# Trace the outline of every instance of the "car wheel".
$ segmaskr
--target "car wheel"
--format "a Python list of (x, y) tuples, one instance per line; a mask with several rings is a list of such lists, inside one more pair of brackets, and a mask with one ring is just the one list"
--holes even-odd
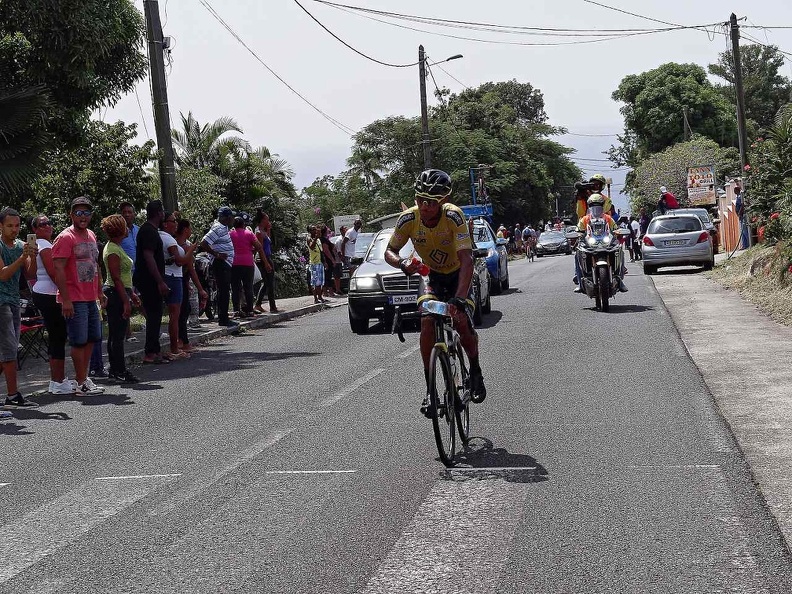
[(497, 294), (496, 295), (501, 293), (501, 286), (500, 281), (493, 278), (491, 278), (490, 281), (490, 293), (495, 294)]
[(351, 312), (348, 312), (351, 331), (355, 334), (363, 334), (367, 333), (368, 329), (368, 319), (364, 318), (357, 318), (352, 316)]
[(703, 263), (703, 267), (705, 271), (710, 271), (714, 268), (715, 264), (714, 256), (710, 261)]
[(647, 265), (649, 264), (644, 264), (643, 266), (644, 274), (647, 275), (651, 275), (655, 273), (657, 269), (655, 266)]
[(489, 314), (491, 311), (491, 294), (492, 293), (488, 292), (486, 300), (483, 306), (482, 307), (482, 312), (485, 314)]
[(509, 277), (507, 272), (506, 279), (502, 281), (501, 286), (501, 290), (505, 291), (509, 289)]
[(474, 299), (474, 303), (473, 320), (474, 326), (480, 326), (483, 321), (482, 317), (481, 298), (481, 289), (479, 283), (475, 282), (473, 287)]

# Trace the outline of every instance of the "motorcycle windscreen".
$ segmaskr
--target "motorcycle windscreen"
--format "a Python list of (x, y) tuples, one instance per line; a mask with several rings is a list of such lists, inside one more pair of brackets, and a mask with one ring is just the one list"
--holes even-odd
[(591, 218), (603, 218), (604, 214), (604, 207), (601, 205), (593, 205), (589, 207), (588, 212)]

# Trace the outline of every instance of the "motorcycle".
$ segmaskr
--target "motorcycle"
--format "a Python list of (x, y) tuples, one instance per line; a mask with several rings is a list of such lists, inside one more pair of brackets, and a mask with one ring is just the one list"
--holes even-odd
[(581, 276), (579, 280), (581, 290), (590, 298), (594, 298), (597, 311), (609, 312), (609, 300), (619, 292), (619, 281), (613, 270), (622, 270), (624, 258), (623, 249), (618, 237), (630, 234), (628, 229), (617, 229), (611, 233), (608, 223), (604, 218), (592, 216), (584, 232), (576, 231), (567, 233), (566, 238), (578, 240), (575, 256), (578, 260)]

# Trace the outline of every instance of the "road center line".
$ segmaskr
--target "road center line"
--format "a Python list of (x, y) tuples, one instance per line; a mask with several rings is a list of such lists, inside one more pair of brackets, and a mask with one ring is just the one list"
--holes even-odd
[(319, 407), (328, 407), (338, 402), (375, 377), (384, 372), (384, 368), (379, 368), (373, 370), (349, 384), (343, 389), (332, 396), (329, 397), (319, 403)]
[(395, 591), (411, 592), (496, 594), (498, 579), (508, 558), (511, 543), (523, 513), (526, 498), (531, 487), (525, 483), (509, 483), (504, 478), (484, 481), (441, 481), (432, 489), (364, 589), (363, 594), (389, 594)]
[(417, 344), (409, 349), (397, 355), (397, 358), (404, 359), (409, 357), (416, 353), (419, 349), (421, 344)]
[(356, 473), (358, 470), (271, 470), (269, 471), (265, 471), (265, 474), (333, 474), (347, 474)]
[(181, 473), (174, 473), (170, 474), (139, 475), (115, 476), (98, 477), (94, 479), (96, 480), (108, 481), (113, 480), (130, 480), (137, 479), (160, 478), (166, 478), (177, 477), (181, 476)]
[(140, 500), (155, 488), (172, 480), (165, 478), (152, 478), (130, 482), (90, 480), (58, 498), (27, 513), (16, 521), (0, 526), (0, 583), (7, 581), (44, 558), (63, 548), (97, 526)]
[(205, 480), (196, 480), (193, 484), (182, 489), (171, 498), (149, 512), (149, 515), (157, 515), (169, 513), (202, 491), (210, 488), (230, 473), (234, 471), (240, 466), (258, 456), (265, 450), (273, 446), (293, 432), (296, 428), (286, 428), (275, 432), (265, 437), (248, 448), (240, 454), (238, 458)]
[(0, 487), (2, 487), (10, 485), (12, 483), (0, 483)]

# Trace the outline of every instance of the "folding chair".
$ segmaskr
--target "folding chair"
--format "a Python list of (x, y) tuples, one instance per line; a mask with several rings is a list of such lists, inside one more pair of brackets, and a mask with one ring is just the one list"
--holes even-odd
[(24, 361), (30, 356), (41, 358), (45, 361), (48, 361), (48, 344), (45, 335), (45, 328), (42, 317), (29, 300), (21, 299), (20, 306), (24, 316), (21, 318), (20, 339), (17, 358), (18, 369), (21, 369)]

